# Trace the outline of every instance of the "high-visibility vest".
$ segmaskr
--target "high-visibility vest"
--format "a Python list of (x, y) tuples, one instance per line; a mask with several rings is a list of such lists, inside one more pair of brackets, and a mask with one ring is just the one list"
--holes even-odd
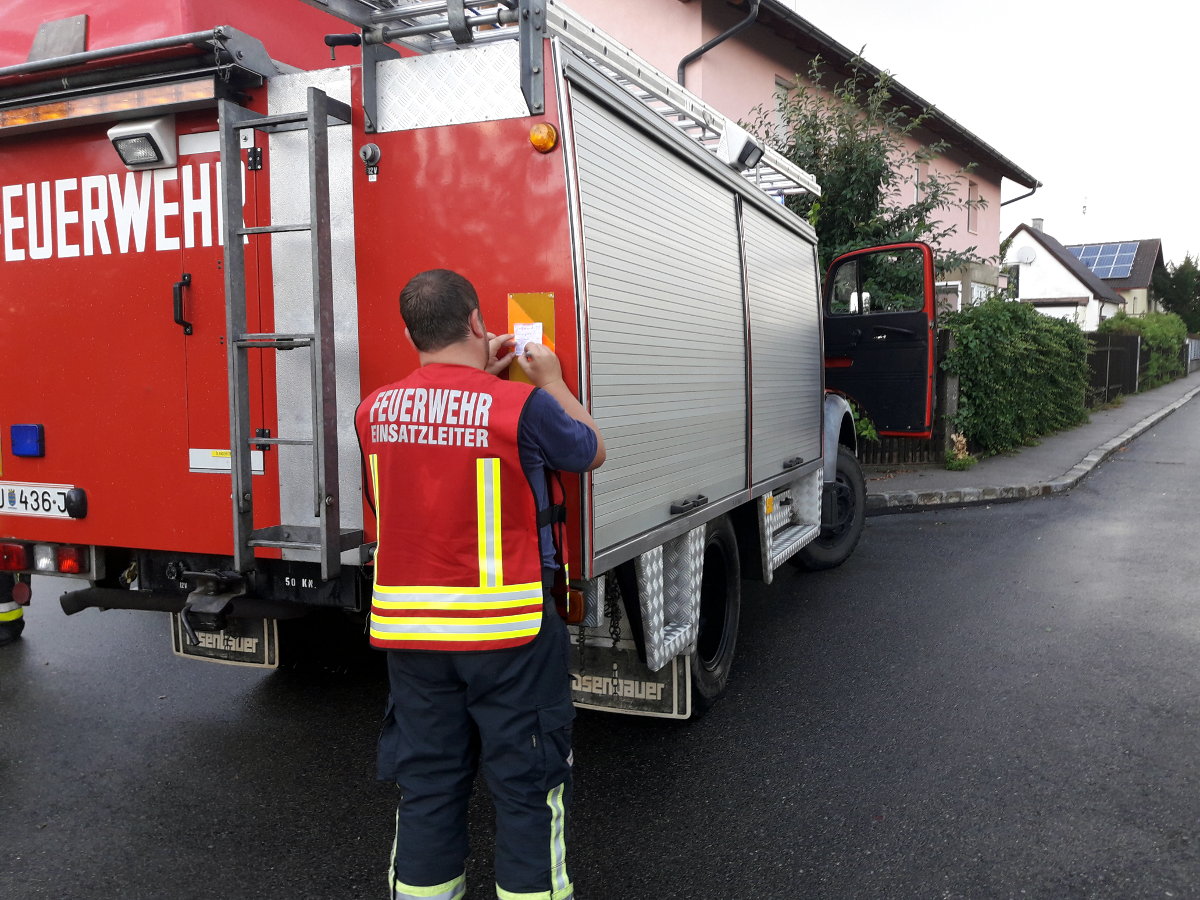
[(362, 401), (355, 416), (377, 523), (377, 543), (370, 627), (370, 642), (379, 648), (470, 651), (515, 647), (531, 641), (540, 629), (543, 593), (537, 502), (519, 460), (518, 429), (522, 411), (534, 388), (524, 383), (506, 381), (471, 367), (436, 364), (422, 367), (403, 380), (379, 389)]

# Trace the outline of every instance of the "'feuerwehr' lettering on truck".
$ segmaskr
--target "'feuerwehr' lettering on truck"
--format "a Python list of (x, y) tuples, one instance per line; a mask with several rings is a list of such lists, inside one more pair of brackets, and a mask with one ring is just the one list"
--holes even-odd
[(0, 185), (0, 230), (3, 262), (175, 250), (223, 244), (220, 162), (183, 165), (179, 168), (83, 176), (46, 181)]

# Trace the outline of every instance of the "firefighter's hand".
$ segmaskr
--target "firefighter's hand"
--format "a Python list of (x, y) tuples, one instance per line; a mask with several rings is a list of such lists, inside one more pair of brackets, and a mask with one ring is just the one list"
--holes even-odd
[(489, 350), (489, 357), (484, 369), (490, 374), (496, 375), (508, 368), (515, 356), (512, 350), (512, 342), (514, 335), (510, 333), (499, 335), (488, 332)]
[(535, 386), (543, 388), (556, 381), (562, 381), (561, 366), (556, 354), (544, 345), (536, 342), (526, 343), (524, 354), (519, 357), (518, 363)]

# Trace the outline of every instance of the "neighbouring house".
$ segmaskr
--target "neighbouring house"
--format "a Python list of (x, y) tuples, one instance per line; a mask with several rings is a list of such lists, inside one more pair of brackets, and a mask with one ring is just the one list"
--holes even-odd
[[(677, 76), (683, 61), (708, 42), (743, 24), (742, 29), (683, 66), (684, 86), (734, 121), (750, 122), (756, 108), (775, 110), (779, 90), (792, 87), (809, 72), (811, 60), (819, 56), (829, 68), (828, 84), (847, 78), (858, 55), (807, 21), (780, 0), (567, 0), (573, 9), (668, 75)], [(971, 164), (975, 167), (960, 179), (962, 196), (985, 201), (984, 208), (945, 211), (945, 223), (955, 227), (955, 235), (946, 242), (946, 249), (965, 251), (970, 248), (989, 263), (942, 275), (939, 293), (945, 305), (955, 308), (993, 295), (999, 282), (1000, 217), (1003, 182), (1009, 182), (1007, 203), (1028, 195), (1041, 185), (1035, 178), (941, 111), (934, 109), (920, 138), (923, 145), (945, 140), (949, 149), (927, 165), (935, 171), (953, 175)], [(934, 106), (896, 81), (891, 85), (897, 104), (916, 112)], [(916, 192), (916, 182), (928, 176), (923, 171), (910, 173), (908, 190)], [(880, 71), (864, 60), (860, 65), (870, 78)]]
[(1066, 249), (1078, 258), (1096, 275), (1126, 299), (1125, 312), (1131, 316), (1143, 316), (1147, 313), (1161, 311), (1153, 290), (1153, 280), (1156, 272), (1166, 269), (1159, 238), (1146, 240), (1066, 245)]
[(1125, 308), (1126, 299), (1090, 269), (1068, 248), (1042, 230), (1042, 220), (1034, 219), (1032, 225), (1021, 224), (1006, 239), (1005, 268), (1009, 275), (1009, 286), (1018, 301), (1032, 304), (1042, 313), (1075, 322), (1085, 331), (1094, 333), (1103, 321)]

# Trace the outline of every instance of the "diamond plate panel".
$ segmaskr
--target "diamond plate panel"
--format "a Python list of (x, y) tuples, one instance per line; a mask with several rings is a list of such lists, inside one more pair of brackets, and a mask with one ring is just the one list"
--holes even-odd
[(520, 88), (519, 45), (514, 41), (382, 62), (378, 64), (377, 114), (380, 133), (439, 126), (525, 117), (530, 115)]
[(639, 603), (645, 640), (648, 666), (654, 671), (661, 669), (667, 662), (663, 657), (663, 635), (664, 625), (663, 602), (663, 548), (659, 546), (639, 555), (636, 560), (635, 567), (637, 578)]
[(690, 624), (694, 630), (698, 617), (699, 599), (702, 571), (705, 526), (700, 526), (664, 545), (664, 614), (668, 622)]
[(819, 532), (821, 513), (821, 471), (817, 470), (790, 484), (786, 489), (778, 489), (759, 498), (757, 504), (760, 544), (765, 584), (772, 583), (774, 570), (796, 552), (812, 540)]
[(584, 618), (578, 624), (584, 627), (598, 627), (601, 623), (605, 597), (606, 583), (606, 575), (602, 574), (593, 579), (580, 582), (578, 586), (584, 596)]
[(639, 556), (636, 563), (640, 606), (642, 614), (648, 666), (655, 672), (664, 667), (675, 657), (692, 649), (697, 635), (705, 527), (701, 526)]

